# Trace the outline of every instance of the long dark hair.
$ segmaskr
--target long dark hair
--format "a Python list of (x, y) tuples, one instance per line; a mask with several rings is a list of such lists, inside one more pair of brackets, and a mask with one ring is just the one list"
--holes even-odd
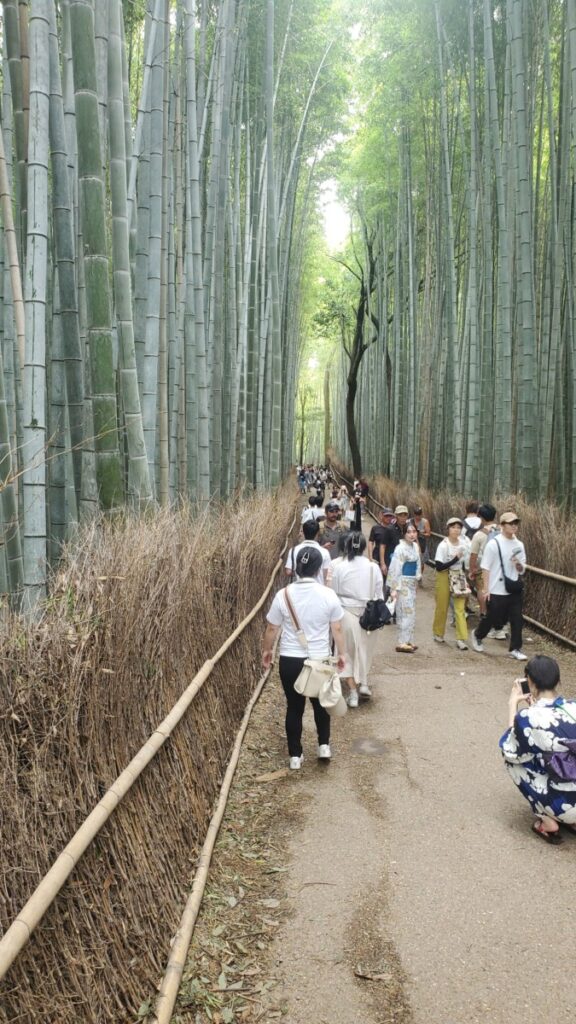
[(361, 532), (354, 531), (349, 533), (346, 540), (345, 551), (348, 561), (352, 561), (357, 556), (362, 555), (366, 547), (366, 538)]

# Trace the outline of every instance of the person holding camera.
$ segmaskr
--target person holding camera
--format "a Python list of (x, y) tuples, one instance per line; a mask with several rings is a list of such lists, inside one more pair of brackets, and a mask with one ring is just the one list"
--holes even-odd
[[(576, 833), (576, 701), (566, 699), (558, 694), (560, 672), (558, 664), (554, 659), (544, 655), (535, 655), (526, 664), (526, 678), (515, 680), (509, 699), (509, 726), (500, 740), (500, 746), (509, 775), (536, 815), (531, 829), (545, 841), (554, 845), (561, 844), (560, 825)], [(519, 705), (525, 701), (528, 706), (519, 711)]]

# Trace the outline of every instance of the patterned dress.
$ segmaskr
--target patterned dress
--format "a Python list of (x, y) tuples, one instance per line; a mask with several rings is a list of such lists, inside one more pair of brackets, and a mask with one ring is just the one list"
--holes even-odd
[(421, 578), (421, 555), (418, 543), (410, 543), (402, 539), (395, 549), (387, 576), (387, 584), (392, 591), (397, 590), (396, 611), (396, 619), (399, 631), (398, 644), (412, 644), (414, 639), (417, 583)]
[(576, 824), (576, 735), (576, 701), (568, 701), (560, 697), (555, 700), (541, 699), (517, 714), (513, 725), (501, 738), (500, 745), (509, 774), (536, 814), (549, 816), (567, 824)]

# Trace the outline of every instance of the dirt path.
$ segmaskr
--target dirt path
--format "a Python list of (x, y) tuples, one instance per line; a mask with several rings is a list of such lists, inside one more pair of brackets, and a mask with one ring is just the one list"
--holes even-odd
[[(306, 714), (304, 770), (259, 785), (270, 812), (260, 822), (259, 844), (277, 850), (274, 860), (289, 869), (275, 876), (274, 894), (280, 910), (269, 940), (255, 956), (270, 985), (255, 1018), (246, 1013), (217, 1019), (273, 1021), (280, 1016), (291, 1024), (525, 1024), (561, 1024), (573, 1020), (572, 975), (573, 903), (576, 838), (569, 837), (561, 848), (549, 847), (530, 833), (530, 810), (507, 778), (497, 744), (506, 724), (508, 691), (519, 667), (506, 657), (506, 643), (486, 641), (487, 655), (456, 651), (451, 628), (444, 647), (431, 642), (433, 575), (430, 571), (417, 600), (417, 654), (409, 656), (394, 653), (395, 627), (382, 629), (372, 672), (374, 699), (334, 723), (331, 766), (317, 763), (311, 714)], [(256, 770), (281, 768), (286, 764), (282, 731), (283, 705), (277, 681), (272, 681), (256, 722), (253, 742), (244, 757), (257, 759)], [(562, 655), (564, 679), (574, 678), (575, 657)], [(526, 650), (544, 650), (539, 639)]]

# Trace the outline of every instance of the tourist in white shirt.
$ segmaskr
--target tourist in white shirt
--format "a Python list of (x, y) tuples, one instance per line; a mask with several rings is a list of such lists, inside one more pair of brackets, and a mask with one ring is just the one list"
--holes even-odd
[(297, 557), (300, 551), (307, 545), (312, 546), (318, 549), (322, 556), (322, 565), (317, 573), (316, 580), (323, 585), (326, 581), (327, 574), (331, 567), (331, 560), (330, 555), (327, 549), (322, 547), (316, 540), (319, 530), (319, 522), (312, 520), (304, 523), (302, 527), (303, 541), (296, 545), (289, 551), (285, 565), (285, 574), (289, 577), (294, 577)]
[(332, 587), (340, 599), (344, 610), (343, 629), (348, 656), (343, 675), (349, 687), (348, 706), (353, 708), (358, 707), (359, 695), (370, 697), (371, 691), (368, 682), (368, 674), (370, 669), (376, 637), (376, 631), (368, 632), (361, 628), (359, 621), (367, 602), (376, 598), (383, 599), (383, 585), (382, 576), (377, 566), (364, 556), (366, 545), (366, 538), (359, 531), (348, 534), (342, 561), (333, 568)]
[[(287, 735), (290, 769), (297, 770), (301, 768), (303, 760), (301, 737), (306, 698), (293, 689), (306, 657), (322, 660), (330, 656), (330, 635), (332, 635), (338, 655), (337, 670), (342, 673), (346, 661), (344, 637), (342, 627), (344, 612), (338, 598), (330, 588), (320, 585), (315, 578), (322, 566), (322, 557), (317, 548), (306, 544), (296, 558), (296, 581), (286, 588), (301, 629), (305, 634), (308, 644), (307, 652), (302, 648), (283, 590), (277, 593), (267, 615), (267, 626), (263, 640), (262, 661), (264, 668), (269, 668), (272, 662), (274, 642), (281, 630), (279, 649), (279, 675), (286, 696), (287, 706), (285, 726)], [(330, 760), (330, 717), (317, 698), (311, 698), (318, 738), (318, 759)]]
[(486, 595), (487, 611), (476, 630), (472, 634), (472, 646), (475, 651), (483, 653), (482, 641), (492, 629), (500, 630), (508, 621), (510, 624), (509, 656), (519, 661), (528, 660), (521, 650), (522, 644), (522, 589), (510, 594), (506, 588), (504, 576), (508, 577), (513, 583), (521, 580), (526, 568), (526, 552), (523, 544), (516, 535), (520, 520), (515, 512), (504, 512), (500, 518), (501, 534), (488, 540), (482, 556), (481, 565), (483, 577), (483, 590)]

